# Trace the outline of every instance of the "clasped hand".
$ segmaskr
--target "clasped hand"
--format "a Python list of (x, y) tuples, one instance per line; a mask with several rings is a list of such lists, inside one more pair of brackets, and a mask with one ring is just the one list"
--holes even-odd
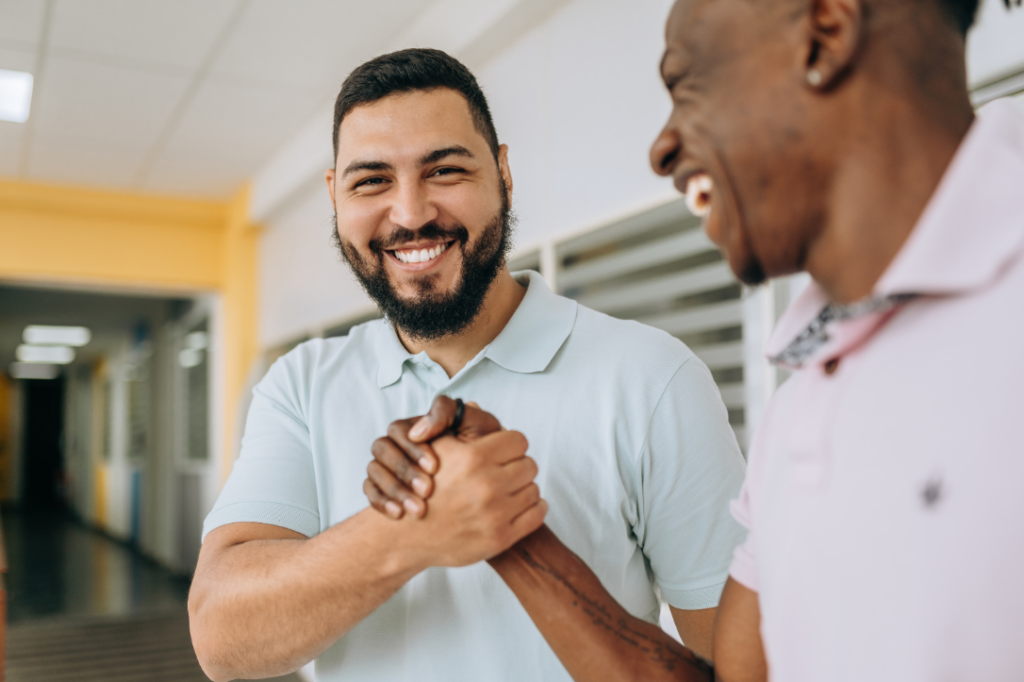
[(538, 466), (526, 453), (528, 442), (521, 433), (503, 429), (496, 418), (472, 403), (466, 403), (462, 422), (456, 433), (451, 431), (456, 409), (455, 402), (446, 396), (439, 396), (426, 416), (395, 421), (390, 425), (386, 436), (376, 440), (372, 447), (373, 459), (368, 466), (364, 491), (374, 509), (394, 519), (410, 517), (424, 524), (422, 538), (430, 541), (434, 565), (463, 566), (496, 556), (542, 525), (548, 508), (534, 480)]

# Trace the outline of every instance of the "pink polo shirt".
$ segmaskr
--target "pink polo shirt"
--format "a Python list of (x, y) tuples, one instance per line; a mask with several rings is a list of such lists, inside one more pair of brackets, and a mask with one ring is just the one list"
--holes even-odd
[[(759, 594), (763, 636), (771, 680), (784, 682), (917, 681), (1019, 682), (1024, 679), (1024, 119), (1008, 101), (997, 101), (982, 109), (912, 234), (875, 288), (876, 297), (915, 293), (917, 297), (876, 312), (833, 320), (823, 327), (827, 337), (772, 399), (752, 445), (745, 485), (732, 513), (750, 533), (733, 558), (731, 577)], [(768, 345), (770, 357), (784, 353), (829, 302), (813, 283), (782, 317)]]

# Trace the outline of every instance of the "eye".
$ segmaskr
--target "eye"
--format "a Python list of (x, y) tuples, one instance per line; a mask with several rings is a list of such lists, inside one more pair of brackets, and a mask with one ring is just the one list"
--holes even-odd
[(383, 185), (386, 181), (386, 179), (381, 177), (370, 177), (359, 181), (353, 185), (353, 188), (376, 186)]
[(431, 174), (434, 176), (449, 176), (457, 174), (464, 173), (465, 171), (464, 169), (456, 167), (443, 167), (436, 170)]

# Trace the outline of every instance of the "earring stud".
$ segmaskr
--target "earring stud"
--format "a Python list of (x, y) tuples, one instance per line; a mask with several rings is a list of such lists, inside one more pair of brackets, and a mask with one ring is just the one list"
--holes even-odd
[(807, 74), (807, 80), (810, 85), (814, 87), (818, 87), (822, 82), (823, 78), (821, 73), (816, 69), (810, 69)]

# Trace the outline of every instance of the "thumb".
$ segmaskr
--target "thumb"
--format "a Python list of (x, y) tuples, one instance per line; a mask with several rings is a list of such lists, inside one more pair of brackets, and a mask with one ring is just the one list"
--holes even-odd
[(409, 439), (418, 443), (430, 441), (439, 436), (451, 426), (454, 421), (456, 410), (456, 402), (447, 396), (441, 395), (436, 398), (429, 412), (418, 420), (412, 427), (408, 434)]

